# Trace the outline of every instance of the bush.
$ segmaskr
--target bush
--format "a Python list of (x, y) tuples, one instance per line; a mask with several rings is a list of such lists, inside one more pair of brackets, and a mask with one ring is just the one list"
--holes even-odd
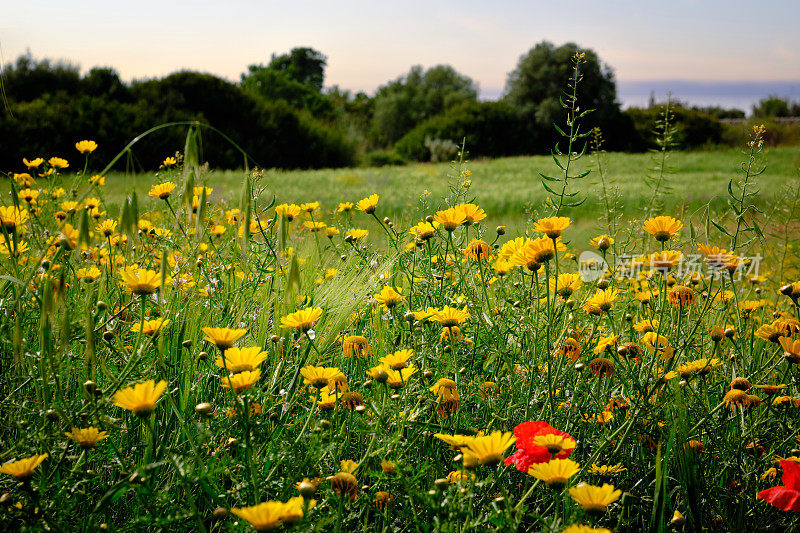
[(539, 152), (545, 148), (537, 144), (537, 139), (541, 137), (534, 125), (526, 121), (504, 102), (471, 102), (457, 106), (442, 114), (433, 117), (418, 125), (396, 143), (395, 151), (403, 157), (412, 160), (428, 160), (431, 155), (430, 149), (425, 145), (426, 138), (435, 139), (446, 139), (460, 145), (464, 138), (471, 157), (497, 157)]
[[(675, 135), (674, 140), (679, 148), (694, 148), (721, 143), (723, 128), (720, 120), (711, 115), (700, 110), (675, 105), (671, 110), (672, 118), (671, 122), (675, 129)], [(631, 120), (637, 133), (644, 143), (644, 147), (651, 148), (655, 147), (655, 130), (664, 110), (664, 106), (652, 106), (648, 108), (629, 108), (622, 113)]]
[(377, 167), (399, 165), (403, 165), (406, 161), (401, 156), (394, 152), (391, 151), (375, 150), (364, 153), (360, 162), (361, 166), (368, 167)]

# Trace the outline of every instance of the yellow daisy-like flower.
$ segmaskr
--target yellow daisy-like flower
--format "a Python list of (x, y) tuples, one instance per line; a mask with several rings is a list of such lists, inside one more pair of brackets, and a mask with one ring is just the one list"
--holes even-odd
[(590, 473), (604, 477), (609, 477), (622, 472), (627, 469), (620, 463), (613, 465), (598, 465), (593, 463), (589, 470)]
[(375, 213), (379, 199), (379, 194), (374, 194), (357, 202), (355, 207), (359, 210), (369, 214)]
[(101, 234), (105, 237), (109, 237), (115, 233), (118, 223), (118, 221), (108, 219), (95, 226), (95, 231)]
[(243, 336), (247, 333), (247, 329), (231, 328), (225, 328), (203, 327), (202, 330), (205, 336), (205, 340), (217, 346), (217, 348), (224, 351), (224, 350), (230, 349), (234, 342)]
[(225, 351), (224, 356), (220, 355), (216, 357), (215, 365), (220, 368), (224, 368), (230, 373), (235, 374), (246, 371), (251, 371), (255, 369), (266, 360), (269, 354), (258, 346), (244, 348), (232, 347)]
[(62, 158), (56, 157), (51, 157), (48, 161), (48, 163), (51, 167), (60, 169), (64, 169), (69, 167), (68, 161)]
[(595, 486), (582, 483), (569, 489), (569, 493), (573, 500), (580, 504), (584, 510), (592, 514), (603, 514), (607, 509), (608, 505), (618, 500), (622, 494), (620, 490), (615, 490), (614, 485), (604, 484), (601, 486)]
[(534, 231), (546, 234), (549, 238), (554, 239), (560, 236), (563, 232), (571, 223), (571, 219), (568, 217), (551, 217), (540, 219), (534, 224)]
[(71, 432), (66, 432), (65, 435), (78, 444), (82, 449), (92, 449), (99, 441), (108, 437), (107, 432), (98, 430), (97, 428), (90, 426), (90, 427), (83, 429), (73, 427)]
[(789, 337), (781, 336), (779, 342), (784, 351), (784, 357), (789, 361), (795, 363), (800, 363), (800, 340), (795, 340)]
[[(443, 441), (449, 445), (451, 449), (460, 449), (468, 446), (471, 441), (475, 439), (475, 436), (458, 435), (458, 434), (452, 435), (437, 433), (433, 436)], [(483, 436), (482, 432), (479, 436)]]
[(474, 204), (462, 204), (455, 206), (455, 209), (461, 211), (466, 219), (464, 223), (465, 226), (470, 226), (475, 224), (486, 218), (487, 215), (483, 209)]
[(320, 202), (316, 201), (315, 202), (301, 203), (298, 207), (303, 211), (309, 213), (311, 213), (320, 207)]
[(542, 435), (538, 435), (532, 439), (532, 443), (537, 446), (541, 446), (547, 449), (548, 453), (554, 456), (574, 449), (576, 445), (576, 441), (572, 438), (552, 433)]
[(96, 142), (92, 140), (82, 140), (75, 144), (76, 149), (82, 154), (91, 153), (96, 150), (98, 146)]
[(410, 349), (403, 349), (380, 358), (380, 361), (385, 365), (393, 370), (400, 370), (406, 368), (408, 365), (408, 359), (413, 356), (414, 352)]
[(319, 389), (328, 386), (330, 382), (340, 374), (338, 367), (316, 367), (312, 365), (309, 365), (299, 370), (304, 379), (304, 383)]
[(591, 245), (596, 247), (599, 251), (605, 251), (609, 249), (615, 242), (613, 238), (606, 234), (604, 234), (593, 238), (589, 241)]
[(154, 380), (148, 380), (148, 381), (131, 386), (116, 392), (113, 397), (113, 403), (119, 407), (131, 411), (139, 417), (146, 417), (150, 415), (155, 408), (156, 403), (167, 387), (167, 381), (161, 380), (156, 384)]
[(367, 338), (359, 335), (347, 335), (342, 338), (343, 355), (361, 357), (365, 358), (370, 357), (373, 355), (372, 349)]
[(655, 252), (649, 256), (649, 264), (651, 268), (660, 272), (665, 273), (679, 263), (683, 256), (684, 255), (680, 252), (669, 250), (659, 252)]
[(285, 511), (284, 503), (277, 501), (267, 501), (254, 506), (239, 508), (232, 508), (231, 512), (235, 515), (245, 520), (251, 524), (255, 530), (260, 532), (273, 530), (281, 525)]
[(608, 311), (612, 310), (619, 291), (617, 289), (609, 288), (607, 289), (598, 289), (596, 293), (587, 301), (585, 307), (595, 307), (602, 311)]
[(579, 273), (565, 273), (559, 275), (557, 279), (550, 279), (549, 284), (550, 291), (555, 293), (565, 299), (569, 298), (581, 285), (582, 281)]
[(528, 474), (544, 482), (547, 486), (556, 490), (561, 490), (566, 486), (570, 478), (580, 471), (580, 464), (568, 458), (566, 459), (553, 459), (548, 462), (534, 463), (528, 471)]
[(132, 267), (122, 270), (120, 273), (125, 288), (137, 295), (149, 295), (155, 293), (161, 285), (161, 276), (159, 272), (136, 267)]
[(150, 197), (157, 198), (164, 200), (168, 199), (172, 192), (176, 187), (175, 183), (171, 182), (163, 182), (165, 183), (158, 184), (154, 186), (149, 190), (148, 194)]
[(488, 435), (477, 437), (471, 440), (463, 451), (463, 459), (465, 468), (470, 468), (479, 464), (484, 465), (494, 465), (500, 463), (503, 459), (503, 452), (516, 441), (516, 437), (510, 432), (505, 432), (495, 431)]
[(410, 228), (409, 233), (413, 235), (417, 240), (422, 241), (428, 241), (434, 236), (436, 231), (436, 227), (432, 224), (428, 222), (424, 221), (415, 225)]
[(106, 182), (106, 177), (104, 176), (98, 175), (94, 175), (89, 178), (89, 182), (91, 185), (98, 186), (104, 186)]
[(303, 226), (313, 232), (318, 232), (323, 230), (327, 227), (327, 223), (316, 221), (304, 221)]
[(220, 385), (226, 388), (232, 388), (237, 393), (238, 393), (251, 388), (260, 379), (261, 375), (260, 369), (249, 371), (244, 371), (220, 378)]
[(665, 216), (659, 216), (646, 220), (643, 226), (644, 230), (654, 236), (655, 239), (660, 242), (665, 242), (677, 234), (681, 230), (683, 226), (681, 222), (673, 217)]
[(136, 333), (141, 331), (145, 335), (151, 337), (157, 336), (163, 328), (167, 326), (171, 320), (160, 317), (152, 320), (145, 320), (143, 324), (139, 323), (135, 323), (131, 328), (131, 332)]
[(351, 228), (346, 233), (346, 238), (348, 237), (354, 240), (358, 240), (366, 237), (369, 233), (369, 231), (365, 229), (361, 229)]
[(467, 217), (463, 210), (456, 208), (449, 208), (445, 210), (438, 211), (434, 217), (434, 220), (442, 226), (446, 231), (451, 232), (455, 230), (459, 226), (467, 222)]
[(436, 311), (434, 315), (430, 319), (431, 321), (438, 322), (442, 327), (449, 328), (462, 324), (472, 316), (466, 311), (466, 307), (460, 310), (454, 307), (445, 306), (443, 309)]
[(167, 157), (163, 160), (162, 165), (165, 167), (169, 167), (177, 165), (177, 159), (174, 157)]
[(18, 229), (22, 229), (29, 219), (28, 211), (23, 209), (19, 209), (13, 206), (0, 206), (0, 220), (8, 233), (13, 233)]
[(593, 527), (581, 524), (574, 524), (564, 529), (562, 533), (612, 533), (612, 531), (606, 528), (593, 528)]
[(40, 157), (34, 159), (29, 161), (28, 159), (24, 158), (23, 159), (23, 164), (28, 168), (38, 168), (43, 162), (44, 164), (44, 159)]
[(285, 329), (294, 329), (298, 331), (305, 332), (309, 330), (321, 317), (323, 312), (321, 308), (313, 308), (309, 307), (289, 314), (281, 318), (281, 327)]
[(91, 283), (97, 280), (101, 275), (100, 269), (95, 266), (92, 266), (88, 268), (83, 267), (76, 270), (76, 277), (83, 281), (87, 283)]
[(280, 204), (275, 207), (276, 214), (285, 218), (289, 222), (293, 221), (302, 211), (299, 205), (292, 204)]
[(30, 479), (33, 475), (35, 469), (40, 464), (49, 456), (46, 452), (45, 454), (37, 455), (15, 461), (3, 463), (0, 467), (0, 472), (14, 477), (19, 480), (24, 481)]
[(376, 301), (382, 304), (388, 308), (391, 308), (397, 305), (403, 299), (400, 293), (400, 289), (388, 286), (384, 286), (379, 293), (373, 295)]
[(338, 212), (342, 213), (346, 213), (352, 211), (355, 205), (351, 202), (342, 202), (338, 204)]

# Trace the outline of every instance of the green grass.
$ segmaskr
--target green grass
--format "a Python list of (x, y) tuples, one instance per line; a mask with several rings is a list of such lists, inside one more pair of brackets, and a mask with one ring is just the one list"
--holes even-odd
[[(375, 192), (380, 195), (381, 214), (419, 220), (450, 193), (449, 186), (460, 182), (450, 177), (453, 173), (449, 165), (428, 163), (396, 167), (331, 169), (299, 171), (266, 170), (262, 185), (266, 188), (261, 199), (268, 200), (273, 193), (279, 203), (320, 201), (326, 210), (335, 209), (340, 201), (356, 201)], [(510, 232), (523, 228), (531, 213), (541, 208), (548, 194), (542, 186), (539, 172), (555, 176), (558, 169), (550, 156), (525, 156), (467, 162), (472, 184), (467, 196), (475, 196), (488, 215), (484, 227), (507, 225)], [(666, 175), (664, 212), (680, 214), (697, 212), (710, 202), (713, 208), (724, 208), (728, 180), (742, 177), (741, 165), (747, 156), (739, 149), (721, 148), (713, 151), (678, 152), (669, 154), (668, 165), (670, 172)], [(639, 215), (653, 193), (645, 178), (653, 163), (651, 154), (608, 153), (601, 157), (609, 189), (618, 195), (618, 204), (622, 212), (631, 217)], [(585, 156), (578, 164), (575, 173), (591, 168), (593, 172), (582, 180), (573, 182), (569, 189), (580, 191), (579, 197), (587, 199), (582, 206), (566, 212), (576, 220), (579, 236), (583, 237), (604, 228), (598, 221), (604, 211), (600, 179), (593, 157)], [(786, 180), (798, 177), (800, 166), (800, 147), (777, 147), (765, 150), (766, 171), (756, 179), (760, 189), (760, 205), (767, 204), (772, 193)], [(162, 172), (160, 176), (145, 173), (136, 175), (110, 174), (107, 181), (106, 199), (112, 207), (133, 189), (143, 196), (152, 184), (169, 179), (177, 180), (177, 175)], [(240, 171), (210, 171), (203, 178), (207, 185), (216, 188), (211, 200), (236, 203), (244, 174)]]

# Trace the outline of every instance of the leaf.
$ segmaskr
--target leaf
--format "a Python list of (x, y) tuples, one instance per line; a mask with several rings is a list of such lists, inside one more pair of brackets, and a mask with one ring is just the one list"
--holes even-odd
[(539, 173), (540, 177), (548, 181), (556, 181), (554, 182), (562, 181), (559, 178), (551, 177), (541, 173)]
[(711, 220), (711, 223), (720, 231), (726, 235), (730, 237), (733, 237), (726, 229), (715, 222), (716, 221)]
[(2, 279), (23, 286), (26, 284), (21, 280), (15, 277), (8, 275), (0, 275), (0, 279)]

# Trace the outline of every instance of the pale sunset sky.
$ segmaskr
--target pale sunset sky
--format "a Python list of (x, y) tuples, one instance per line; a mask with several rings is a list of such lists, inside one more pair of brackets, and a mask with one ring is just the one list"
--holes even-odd
[(254, 1), (250, 0), (204, 1), (91, 1), (31, 0), (5, 3), (0, 21), (0, 44), (5, 64), (29, 50), (37, 58), (67, 59), (85, 70), (97, 65), (115, 67), (124, 80), (162, 76), (181, 69), (211, 72), (236, 82), (249, 63), (268, 63), (271, 53), (283, 53), (296, 46), (311, 46), (328, 56), (325, 85), (369, 92), (406, 72), (413, 65), (449, 64), (478, 83), (484, 97), (498, 96), (520, 55), (545, 38), (556, 44), (572, 41), (595, 50), (614, 70), (618, 81), (662, 80), (715, 81), (800, 81), (800, 0), (763, 0), (759, 2), (732, 0), (674, 0), (448, 1)]

